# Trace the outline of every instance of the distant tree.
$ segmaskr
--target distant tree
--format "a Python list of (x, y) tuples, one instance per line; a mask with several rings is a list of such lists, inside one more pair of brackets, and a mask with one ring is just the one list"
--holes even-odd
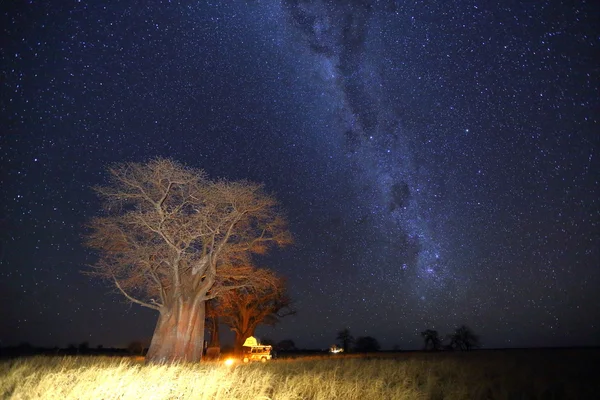
[(283, 351), (289, 351), (296, 350), (296, 347), (294, 341), (290, 339), (286, 339), (279, 342), (276, 347), (280, 350)]
[(356, 340), (355, 347), (355, 351), (364, 353), (367, 352), (376, 352), (380, 350), (380, 345), (378, 341), (374, 338), (369, 336), (360, 337)]
[(104, 346), (102, 344), (98, 344), (100, 345), (97, 345), (96, 349), (100, 351), (103, 350)]
[(448, 336), (450, 341), (450, 346), (455, 349), (465, 351), (480, 347), (480, 340), (479, 336), (474, 333), (470, 328), (465, 325), (461, 325), (460, 327), (456, 328), (455, 332)]
[(438, 333), (436, 330), (428, 329), (420, 333), (424, 340), (424, 350), (431, 350), (436, 351), (441, 349), (441, 345), (442, 343)]
[(82, 354), (88, 353), (89, 351), (89, 342), (85, 341), (83, 342), (81, 342), (78, 346), (78, 352)]
[(338, 332), (337, 337), (338, 342), (342, 347), (345, 353), (347, 353), (351, 347), (351, 346), (354, 341), (354, 339), (350, 332), (351, 331), (347, 328), (344, 329)]
[(244, 343), (247, 338), (254, 335), (255, 330), (260, 324), (273, 325), (279, 322), (281, 318), (296, 313), (287, 294), (285, 281), (270, 270), (262, 270), (261, 274), (265, 277), (262, 283), (251, 288), (242, 288), (229, 291), (218, 298), (216, 312), (224, 324), (228, 325), (235, 334), (234, 348), (236, 352), (241, 351)]
[(110, 168), (110, 183), (95, 190), (104, 201), (104, 215), (91, 221), (87, 245), (98, 251), (99, 258), (93, 267), (93, 274), (109, 280), (129, 301), (160, 312), (147, 357), (148, 361), (200, 361), (203, 352), (205, 319), (205, 302), (230, 290), (254, 286), (263, 279), (255, 270), (248, 268), (253, 254), (265, 254), (272, 245), (285, 245), (291, 242), (291, 236), (273, 198), (264, 192), (263, 186), (245, 181), (232, 182), (224, 180), (210, 181), (202, 170), (189, 168), (171, 160), (158, 158), (144, 164), (134, 163), (117, 164)]

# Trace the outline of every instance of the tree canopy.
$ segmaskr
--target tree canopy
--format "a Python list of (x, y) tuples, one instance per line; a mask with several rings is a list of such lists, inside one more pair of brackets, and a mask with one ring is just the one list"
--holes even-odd
[(432, 329), (428, 329), (420, 333), (424, 340), (424, 350), (433, 350), (435, 351), (440, 350), (442, 342), (437, 331)]
[(474, 333), (472, 329), (465, 325), (462, 325), (455, 329), (455, 332), (449, 335), (450, 342), (450, 346), (455, 349), (460, 350), (467, 351), (476, 348), (480, 347), (480, 337)]
[(219, 316), (221, 322), (226, 323), (235, 334), (235, 346), (236, 352), (240, 350), (246, 338), (253, 336), (256, 328), (259, 324), (274, 325), (282, 318), (295, 313), (291, 300), (287, 294), (285, 280), (278, 276), (273, 271), (265, 270), (264, 274), (271, 277), (259, 285), (231, 290), (226, 293), (217, 300), (215, 314)]
[(170, 159), (156, 158), (147, 163), (120, 163), (109, 168), (109, 183), (95, 188), (103, 202), (104, 214), (91, 220), (87, 244), (98, 252), (98, 260), (93, 266), (93, 274), (111, 281), (126, 298), (139, 305), (159, 311), (160, 317), (148, 354), (149, 359), (194, 361), (201, 357), (204, 326), (204, 301), (224, 294), (229, 290), (264, 284), (271, 278), (267, 272), (252, 267), (252, 254), (265, 254), (270, 247), (291, 244), (291, 236), (275, 199), (265, 192), (262, 185), (244, 181), (210, 180), (202, 170), (188, 167)]

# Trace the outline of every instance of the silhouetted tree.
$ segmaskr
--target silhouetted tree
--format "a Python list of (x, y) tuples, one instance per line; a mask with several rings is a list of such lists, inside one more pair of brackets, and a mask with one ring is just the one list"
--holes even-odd
[(264, 277), (249, 267), (252, 254), (264, 254), (273, 245), (284, 245), (291, 242), (290, 234), (273, 198), (265, 193), (261, 185), (248, 182), (210, 181), (202, 170), (189, 168), (171, 160), (157, 158), (145, 164), (133, 163), (118, 164), (109, 169), (111, 181), (107, 186), (94, 188), (103, 200), (105, 214), (91, 221), (87, 245), (98, 251), (99, 258), (94, 267), (94, 274), (108, 280), (130, 301), (159, 312), (159, 317), (147, 357), (149, 361), (199, 361), (203, 351), (205, 319), (205, 302), (232, 289), (256, 286)]
[(432, 350), (436, 351), (441, 349), (441, 340), (437, 331), (435, 330), (428, 329), (420, 333), (424, 340), (424, 350)]
[(236, 352), (241, 351), (244, 343), (247, 338), (254, 335), (255, 330), (260, 324), (273, 325), (279, 322), (281, 318), (295, 313), (290, 299), (287, 295), (285, 281), (270, 270), (263, 270), (261, 275), (265, 276), (262, 284), (249, 288), (242, 288), (229, 291), (217, 299), (216, 313), (224, 324), (228, 325), (235, 334), (234, 348)]
[(351, 346), (354, 341), (354, 339), (350, 332), (351, 331), (347, 328), (344, 329), (338, 332), (337, 337), (338, 342), (342, 347), (345, 353), (347, 353), (351, 347)]
[(476, 348), (480, 347), (480, 340), (479, 336), (474, 333), (470, 328), (465, 325), (461, 325), (460, 327), (456, 328), (455, 332), (449, 335), (450, 342), (450, 346), (455, 349), (460, 350), (467, 351)]
[(81, 342), (78, 346), (78, 352), (81, 354), (85, 354), (89, 352), (89, 342), (85, 341), (86, 342)]
[(380, 345), (378, 341), (374, 338), (369, 336), (360, 337), (356, 340), (355, 347), (355, 351), (364, 353), (365, 352), (376, 352), (380, 350)]

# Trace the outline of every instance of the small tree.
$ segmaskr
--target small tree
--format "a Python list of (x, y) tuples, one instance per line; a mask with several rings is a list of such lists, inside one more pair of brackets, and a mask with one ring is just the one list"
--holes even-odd
[(222, 322), (229, 326), (235, 334), (234, 348), (236, 352), (240, 352), (247, 337), (253, 336), (256, 328), (259, 324), (273, 325), (279, 322), (281, 318), (295, 313), (291, 301), (286, 292), (285, 281), (273, 272), (265, 269), (256, 269), (264, 275), (263, 285), (256, 285), (250, 288), (241, 288), (227, 292), (218, 299), (218, 304), (216, 311)]
[(158, 158), (145, 164), (132, 163), (118, 164), (110, 168), (110, 183), (95, 190), (104, 201), (104, 215), (91, 221), (87, 244), (98, 252), (98, 260), (93, 267), (93, 274), (109, 280), (121, 294), (133, 303), (158, 311), (159, 316), (147, 356), (148, 361), (199, 361), (202, 356), (204, 338), (205, 302), (233, 289), (255, 286), (264, 277), (247, 267), (252, 254), (264, 254), (271, 245), (285, 245), (291, 241), (283, 219), (278, 212), (275, 200), (264, 192), (262, 186), (248, 182), (210, 181), (202, 170), (189, 168), (171, 160)]
[(360, 337), (356, 340), (355, 347), (355, 351), (364, 353), (369, 352), (376, 352), (380, 350), (380, 344), (375, 338), (368, 336), (365, 337)]
[(432, 350), (436, 351), (441, 349), (441, 340), (437, 331), (435, 330), (428, 329), (420, 333), (424, 340), (424, 350)]
[(449, 335), (450, 342), (450, 346), (455, 349), (465, 351), (480, 347), (480, 340), (479, 336), (474, 333), (470, 328), (465, 325), (461, 325), (460, 327), (456, 328), (455, 332)]
[(337, 337), (338, 342), (342, 347), (345, 353), (347, 353), (351, 346), (354, 341), (354, 339), (350, 332), (351, 331), (347, 328), (344, 329), (338, 332)]

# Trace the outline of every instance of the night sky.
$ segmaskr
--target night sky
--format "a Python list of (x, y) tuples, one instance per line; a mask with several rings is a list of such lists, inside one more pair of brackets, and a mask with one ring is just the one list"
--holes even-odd
[(419, 332), (431, 327), (444, 334), (465, 323), (481, 336), (484, 347), (600, 345), (600, 199), (599, 170), (600, 8), (597, 2), (521, 1), (481, 2), (467, 0), (414, 2), (360, 0), (144, 1), (109, 2), (71, 1), (53, 2), (0, 2), (0, 91), (1, 163), (0, 346), (27, 341), (44, 347), (89, 341), (90, 345), (119, 346), (151, 336), (158, 314), (128, 303), (107, 284), (82, 274), (95, 259), (82, 243), (86, 222), (100, 211), (100, 203), (90, 186), (106, 183), (108, 164), (168, 157), (206, 171), (211, 178), (248, 179), (264, 183), (286, 211), (296, 244), (258, 261), (286, 276), (298, 313), (275, 328), (260, 328), (258, 337), (294, 340), (298, 347), (324, 348), (334, 343), (338, 331), (348, 326), (355, 337), (369, 335), (378, 339), (384, 349), (422, 347)]

